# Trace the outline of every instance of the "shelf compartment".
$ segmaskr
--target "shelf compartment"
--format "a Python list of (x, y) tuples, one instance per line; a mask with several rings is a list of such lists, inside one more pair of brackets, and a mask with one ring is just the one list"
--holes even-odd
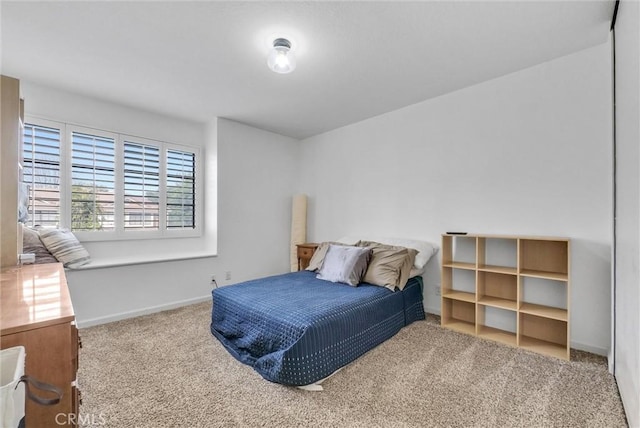
[(495, 238), (478, 237), (477, 244), (477, 252), (478, 270), (490, 271), (500, 273), (517, 274), (517, 246), (518, 242), (517, 238), (509, 238), (505, 237)]
[(519, 343), (521, 347), (544, 354), (567, 360), (569, 360), (569, 333), (568, 322), (522, 312), (519, 313)]
[(519, 239), (520, 271), (522, 275), (534, 276), (543, 278), (563, 280), (568, 280), (569, 266), (569, 240), (524, 239)]
[(442, 256), (442, 267), (455, 267), (463, 269), (475, 269), (476, 255), (476, 238), (459, 235), (442, 235), (442, 248), (441, 252)]
[(520, 335), (520, 347), (531, 351), (545, 355), (554, 357), (565, 360), (570, 360), (569, 350), (566, 346), (526, 336)]
[(476, 324), (458, 320), (450, 320), (449, 322), (441, 324), (443, 327), (451, 329), (456, 331), (462, 333), (473, 335), (475, 335), (475, 325)]
[(517, 338), (516, 333), (511, 332), (491, 327), (485, 326), (478, 326), (478, 336), (486, 339), (501, 343), (512, 346), (517, 346)]
[(516, 301), (509, 300), (495, 297), (487, 296), (483, 296), (478, 299), (478, 304), (507, 310), (516, 311), (517, 309), (517, 305)]
[(467, 301), (447, 298), (443, 296), (442, 301), (441, 325), (463, 333), (471, 334), (475, 334), (475, 303)]
[(510, 267), (491, 265), (479, 265), (477, 269), (480, 271), (498, 273), (502, 274), (517, 275), (517, 269), (514, 267)]
[(478, 303), (485, 305), (514, 311), (517, 310), (517, 276), (508, 274), (480, 271), (477, 276), (477, 283)]
[(516, 312), (498, 307), (489, 307), (482, 305), (478, 305), (477, 310), (477, 332), (478, 336), (487, 339), (513, 346), (517, 346), (517, 336), (516, 332), (517, 316)]
[(568, 321), (568, 312), (566, 309), (558, 308), (530, 303), (522, 303), (519, 310), (522, 313), (533, 315), (545, 318), (553, 319), (566, 322)]
[(476, 267), (475, 263), (461, 262), (457, 262), (453, 261), (455, 262), (444, 263), (442, 267), (461, 269), (471, 270), (475, 270), (477, 268)]
[(534, 277), (521, 277), (519, 281), (520, 288), (519, 299), (519, 309), (523, 312), (548, 318), (557, 319), (561, 321), (568, 321), (569, 295), (569, 287), (567, 282), (545, 279)]
[(441, 276), (442, 285), (441, 294), (446, 295), (453, 292), (463, 292), (472, 294), (474, 297), (473, 302), (475, 302), (476, 285), (475, 287), (476, 277), (475, 270), (461, 269), (457, 269), (446, 266), (442, 268), (442, 278)]
[(441, 294), (443, 298), (474, 303), (475, 303), (475, 294), (461, 291), (450, 290)]
[(568, 281), (568, 274), (566, 273), (545, 271), (540, 270), (526, 269), (521, 269), (520, 274), (521, 276), (553, 280), (562, 281)]

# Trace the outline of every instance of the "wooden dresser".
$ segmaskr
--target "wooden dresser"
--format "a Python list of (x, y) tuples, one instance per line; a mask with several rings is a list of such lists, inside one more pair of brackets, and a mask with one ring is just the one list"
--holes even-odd
[[(0, 314), (1, 349), (22, 345), (26, 350), (26, 364), (25, 373), (39, 380), (56, 386), (63, 391), (63, 396), (59, 404), (51, 406), (41, 406), (27, 399), (25, 408), (26, 427), (47, 427), (72, 426), (77, 419), (79, 402), (79, 392), (76, 385), (79, 341), (75, 318), (63, 267), (60, 263), (32, 265), (3, 269), (0, 274), (1, 283), (0, 298), (1, 310)], [(38, 395), (51, 397), (45, 393), (35, 390)]]

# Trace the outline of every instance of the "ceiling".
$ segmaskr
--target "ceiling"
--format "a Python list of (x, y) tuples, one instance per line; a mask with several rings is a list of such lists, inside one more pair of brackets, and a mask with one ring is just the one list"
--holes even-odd
[[(375, 2), (184, 2), (7, 2), (1, 2), (2, 73), (28, 81), (151, 111), (205, 123), (217, 115), (295, 138), (311, 136), (500, 76), (607, 41), (615, 1), (510, 1), (504, 2), (491, 1)], [(292, 74), (276, 74), (265, 66), (269, 42), (282, 34), (293, 39), (298, 67)]]

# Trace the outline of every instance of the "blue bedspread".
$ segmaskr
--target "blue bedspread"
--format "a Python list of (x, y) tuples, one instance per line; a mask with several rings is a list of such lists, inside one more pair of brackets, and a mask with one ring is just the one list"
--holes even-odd
[(314, 272), (300, 271), (246, 282), (212, 290), (213, 302), (211, 331), (236, 359), (251, 366), (267, 380), (288, 385), (307, 385), (322, 379), (397, 333), (402, 327), (418, 319), (424, 319), (421, 278), (412, 278), (402, 292), (392, 292), (386, 288), (365, 284), (355, 287), (316, 279)]

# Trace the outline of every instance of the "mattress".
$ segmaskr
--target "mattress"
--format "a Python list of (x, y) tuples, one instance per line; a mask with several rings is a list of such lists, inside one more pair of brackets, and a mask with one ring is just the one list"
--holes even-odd
[(403, 290), (392, 292), (385, 288), (363, 283), (356, 287), (317, 279), (314, 272), (300, 271), (245, 282), (230, 286), (214, 289), (212, 293), (213, 300), (211, 332), (236, 359), (251, 366), (267, 380), (287, 385), (308, 385), (323, 379), (397, 333), (403, 327), (414, 321), (425, 318), (422, 302), (422, 277), (411, 278)]

